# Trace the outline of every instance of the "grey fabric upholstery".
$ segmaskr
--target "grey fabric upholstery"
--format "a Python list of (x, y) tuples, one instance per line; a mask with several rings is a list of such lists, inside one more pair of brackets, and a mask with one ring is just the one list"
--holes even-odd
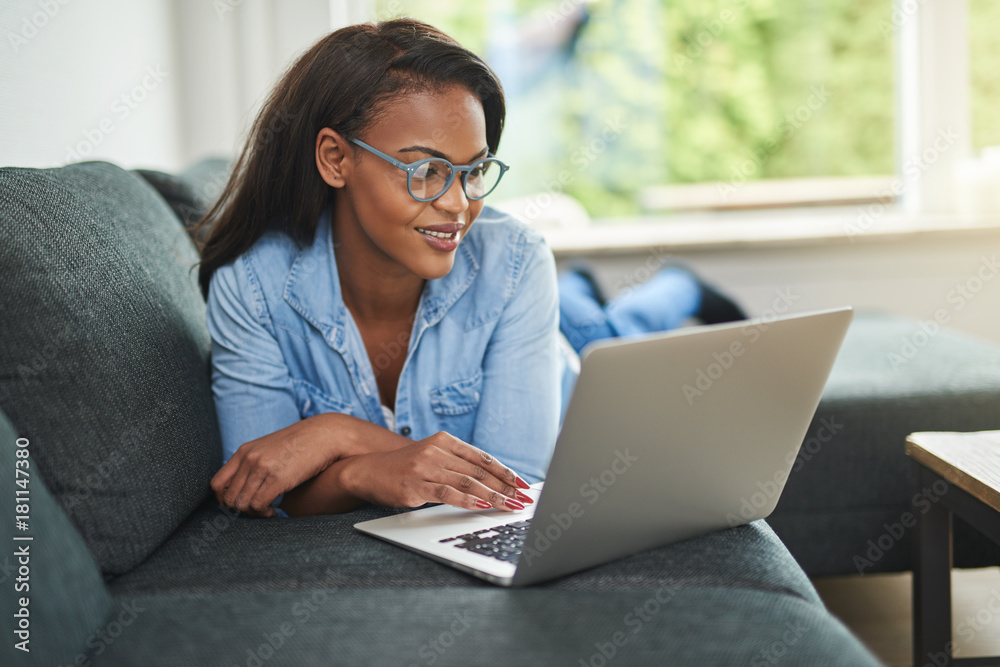
[[(916, 320), (868, 313), (858, 315), (851, 327), (793, 471), (776, 510), (767, 520), (809, 575), (848, 574), (910, 570), (912, 530), (907, 529), (898, 539), (896, 526), (905, 512), (919, 514), (929, 499), (914, 502), (904, 445), (907, 434), (918, 431), (971, 431), (1000, 429), (1000, 348), (942, 328), (932, 336), (926, 336)], [(955, 562), (959, 568), (1000, 564), (1000, 548), (956, 519)]]
[[(646, 552), (532, 588), (502, 590), (423, 557), (356, 532), (353, 523), (393, 512), (371, 507), (341, 516), (262, 520), (233, 517), (208, 502), (156, 554), (133, 571), (108, 583), (117, 600), (148, 610), (107, 654), (108, 664), (160, 664), (373, 665), (566, 664), (654, 664), (689, 665), (776, 664), (873, 665), (878, 663), (823, 606), (813, 587), (763, 520)], [(181, 643), (163, 636), (158, 627), (165, 622), (187, 641)]]
[(146, 610), (94, 665), (178, 665), (304, 666), (311, 665), (578, 665), (767, 666), (872, 667), (880, 663), (822, 606), (780, 593), (722, 588), (585, 591), (481, 588), (368, 590), (324, 588), (298, 591), (140, 597), (133, 604)]
[[(0, 412), (0, 484), (8, 510), (0, 523), (0, 541), (4, 545), (0, 565), (0, 614), (3, 618), (4, 637), (0, 649), (0, 665), (52, 665), (73, 664), (79, 655), (88, 656), (86, 643), (107, 621), (113, 606), (96, 563), (79, 534), (48, 491), (34, 468), (34, 458), (17, 458), (16, 451), (24, 449), (31, 454), (42, 444), (31, 439), (24, 448), (16, 446), (18, 437), (7, 417)], [(26, 490), (27, 530), (20, 530), (15, 526), (15, 490)], [(21, 598), (27, 598), (28, 636), (14, 635), (21, 621)], [(21, 464), (22, 475), (15, 474), (16, 462), (26, 460), (28, 465)], [(27, 638), (26, 653), (15, 646)], [(14, 540), (26, 536), (32, 540)], [(28, 481), (16, 486), (17, 480)]]
[(125, 573), (150, 554), (208, 495), (208, 481), (219, 465), (221, 445), (211, 396), (208, 366), (210, 342), (205, 323), (205, 309), (192, 267), (197, 260), (194, 248), (164, 201), (138, 176), (106, 163), (95, 162), (45, 170), (0, 168), (0, 313), (0, 405), (21, 434), (31, 439), (39, 472), (81, 533), (105, 573)]
[[(347, 588), (410, 588), (491, 586), (446, 566), (353, 530), (354, 523), (394, 512), (373, 506), (343, 515), (278, 519), (235, 518), (213, 503), (207, 503), (149, 559), (134, 570), (109, 582), (112, 594), (133, 596), (154, 593), (212, 593), (237, 590), (294, 590), (316, 586)], [(542, 587), (576, 590), (655, 589), (668, 579), (680, 586), (709, 586), (743, 588), (791, 594), (812, 602), (820, 602), (814, 588), (765, 522), (760, 522), (639, 554), (546, 584)]]
[(193, 227), (208, 210), (221, 193), (229, 176), (229, 161), (221, 158), (207, 158), (176, 175), (150, 170), (135, 170), (140, 175), (156, 189), (192, 236), (194, 236)]

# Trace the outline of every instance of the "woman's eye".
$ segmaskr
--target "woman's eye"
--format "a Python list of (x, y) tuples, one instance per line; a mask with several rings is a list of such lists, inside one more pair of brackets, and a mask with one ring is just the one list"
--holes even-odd
[(428, 163), (420, 166), (414, 173), (414, 177), (420, 179), (431, 179), (443, 177), (447, 172), (443, 165), (432, 163)]

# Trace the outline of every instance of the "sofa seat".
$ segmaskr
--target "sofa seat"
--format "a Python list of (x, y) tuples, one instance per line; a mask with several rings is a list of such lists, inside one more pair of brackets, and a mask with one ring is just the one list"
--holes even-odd
[(100, 665), (221, 665), (302, 667), (308, 665), (557, 665), (580, 666), (624, 665), (721, 666), (812, 665), (861, 667), (880, 664), (820, 604), (789, 593), (711, 586), (682, 588), (673, 593), (650, 590), (582, 590), (506, 589), (470, 586), (429, 589), (326, 589), (148, 596), (120, 599), (139, 609), (135, 623), (90, 664)]
[[(276, 519), (235, 518), (210, 500), (191, 516), (152, 556), (128, 573), (107, 581), (109, 591), (116, 596), (168, 593), (200, 594), (232, 591), (295, 590), (316, 586), (343, 588), (492, 588), (492, 585), (437, 562), (354, 530), (352, 524), (398, 511), (369, 506), (350, 513), (327, 516)], [(569, 590), (655, 589), (661, 586), (740, 588), (794, 595), (812, 603), (820, 602), (815, 590), (782, 543), (763, 520), (738, 528), (718, 532), (635, 555), (539, 586)]]
[[(279, 519), (234, 518), (210, 501), (201, 507), (165, 544), (134, 570), (106, 583), (116, 603), (151, 610), (137, 614), (136, 625), (105, 655), (110, 664), (121, 658), (124, 664), (254, 664), (253, 655), (268, 665), (348, 664), (482, 664), (483, 656), (501, 656), (507, 664), (607, 664), (611, 657), (623, 664), (771, 664), (780, 658), (783, 664), (869, 665), (877, 663), (843, 625), (826, 611), (813, 586), (766, 522), (761, 521), (655, 549), (527, 589), (501, 589), (426, 558), (354, 531), (353, 523), (395, 512), (373, 507), (338, 516)], [(163, 622), (188, 640), (181, 648), (160, 636)]]

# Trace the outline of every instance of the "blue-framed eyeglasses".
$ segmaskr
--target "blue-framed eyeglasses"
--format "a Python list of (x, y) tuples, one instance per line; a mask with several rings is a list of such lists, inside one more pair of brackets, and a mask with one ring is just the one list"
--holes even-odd
[(409, 193), (415, 200), (423, 202), (432, 201), (442, 196), (452, 184), (457, 174), (461, 173), (461, 183), (466, 197), (471, 200), (480, 200), (490, 194), (496, 187), (509, 166), (491, 156), (480, 159), (467, 166), (458, 166), (443, 158), (428, 158), (407, 164), (392, 157), (357, 139), (349, 139), (355, 144), (374, 154), (398, 168), (407, 172), (407, 185)]

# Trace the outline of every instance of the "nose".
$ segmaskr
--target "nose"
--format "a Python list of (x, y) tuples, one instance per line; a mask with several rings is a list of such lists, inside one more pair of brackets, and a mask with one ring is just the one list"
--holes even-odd
[(456, 175), (453, 181), (447, 190), (437, 199), (432, 202), (435, 207), (448, 212), (454, 215), (460, 214), (466, 211), (470, 205), (469, 201), (465, 194), (460, 175)]

